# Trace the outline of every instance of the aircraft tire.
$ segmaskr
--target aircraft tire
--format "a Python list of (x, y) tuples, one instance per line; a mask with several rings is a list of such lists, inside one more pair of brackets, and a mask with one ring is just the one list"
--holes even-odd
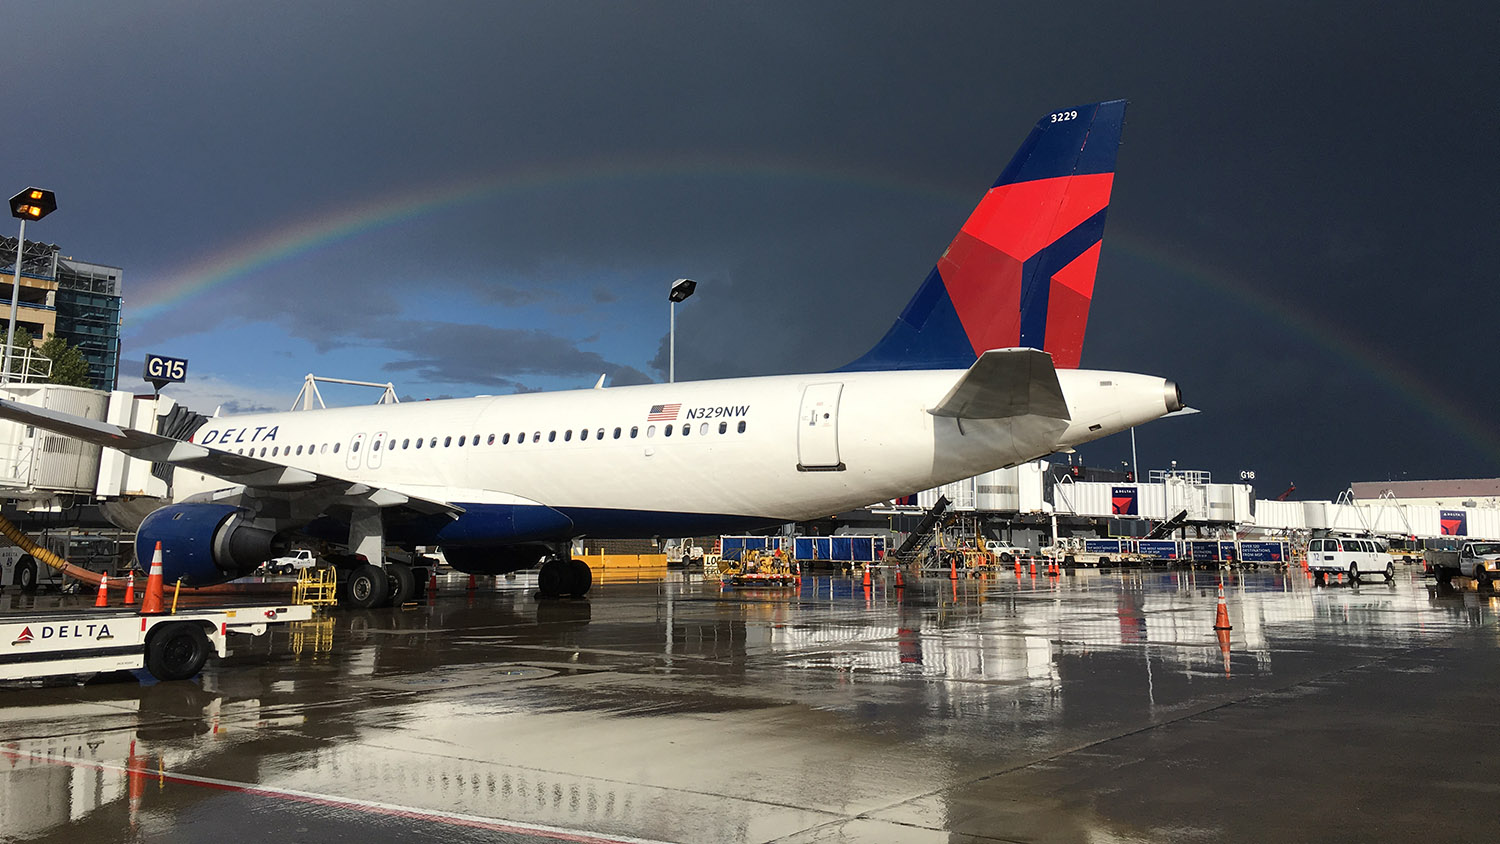
[(161, 681), (173, 681), (187, 679), (198, 673), (206, 662), (212, 647), (203, 629), (197, 623), (179, 622), (162, 625), (152, 633), (146, 647), (146, 667), (151, 674)]
[(389, 605), (399, 607), (417, 597), (417, 588), (415, 575), (410, 566), (402, 563), (387, 563), (385, 569), (388, 581)]
[(23, 555), (18, 562), (14, 577), (15, 585), (19, 587), (23, 593), (35, 593), (38, 588), (38, 570), (35, 560), (29, 555)]
[(584, 561), (577, 559), (572, 559), (569, 563), (570, 592), (579, 597), (587, 595), (593, 585), (592, 570)]
[(551, 559), (543, 564), (538, 574), (538, 589), (540, 597), (551, 598), (560, 596), (568, 592), (571, 584), (570, 567), (568, 562), (560, 559)]
[(363, 609), (375, 608), (385, 605), (390, 595), (389, 579), (385, 570), (381, 567), (366, 563), (353, 570), (349, 575), (346, 590), (346, 597), (350, 606)]

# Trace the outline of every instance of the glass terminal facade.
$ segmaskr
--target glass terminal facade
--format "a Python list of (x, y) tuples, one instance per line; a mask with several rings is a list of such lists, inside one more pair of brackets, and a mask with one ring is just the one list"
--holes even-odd
[[(121, 268), (79, 261), (60, 255), (58, 245), (27, 241), (23, 254), (18, 322), (40, 340), (52, 332), (79, 350), (88, 362), (90, 386), (102, 390), (113, 390), (117, 386), (120, 348), (122, 272)], [(0, 304), (8, 308), (10, 284), (14, 272), (16, 239), (0, 237)], [(4, 329), (0, 328), (0, 346), (3, 342)]]

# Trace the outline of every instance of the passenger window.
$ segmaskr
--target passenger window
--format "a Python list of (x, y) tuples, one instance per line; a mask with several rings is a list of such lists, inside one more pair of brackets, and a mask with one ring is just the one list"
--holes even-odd
[(340, 447), (340, 443), (333, 443), (333, 453), (335, 454), (339, 453)]
[(457, 443), (457, 446), (461, 447), (465, 445), (466, 440), (466, 436), (460, 436)]
[(719, 423), (719, 427), (718, 431), (721, 435), (727, 433), (727, 422), (722, 421)]
[(548, 442), (550, 443), (556, 441), (557, 432), (554, 430), (549, 432), (548, 437)]
[[(646, 432), (646, 436), (649, 438), (654, 437), (656, 426), (652, 425), (647, 427)], [(633, 437), (635, 429), (633, 427), (632, 432)]]
[(326, 454), (328, 449), (328, 445), (329, 444), (325, 443), (320, 445), (319, 452), (322, 454)]
[(512, 436), (508, 433), (505, 433), (502, 438), (502, 445), (508, 445)]
[(633, 426), (630, 430), (630, 438), (637, 438), (638, 430), (638, 426)]
[(303, 451), (303, 446), (299, 445), (296, 449), (296, 455), (300, 457)]
[(443, 446), (446, 448), (451, 446), (452, 440), (451, 436), (445, 436), (443, 439)]
[(709, 424), (705, 422), (701, 424), (699, 430), (699, 435), (702, 436), (709, 434)]
[(405, 437), (402, 441), (402, 450), (408, 450), (410, 443), (410, 439)]
[(496, 441), (496, 435), (492, 433), (488, 435), (487, 441), (487, 445), (494, 445)]
[(415, 448), (420, 450), (423, 446), (423, 439), (419, 438), (415, 442)]
[(586, 441), (589, 436), (589, 430), (585, 428), (580, 430), (580, 441)]
[(682, 436), (687, 436), (692, 432), (692, 427), (690, 423), (684, 423), (682, 426)]
[(613, 429), (613, 438), (617, 439), (621, 438), (622, 430), (619, 426)]
[(278, 455), (278, 453), (279, 447), (272, 447), (271, 457), (272, 456), (274, 457)]
[(571, 441), (573, 431), (570, 429), (564, 432), (564, 441)]
[(361, 443), (357, 440), (351, 447), (352, 452), (358, 452), (360, 449)]
[(746, 422), (741, 420), (738, 424), (738, 433), (745, 433), (746, 429)]
[(599, 428), (596, 433), (596, 439), (601, 440), (605, 438), (605, 428)]
[(438, 444), (438, 437), (432, 437), (429, 443), (429, 448), (436, 448)]
[(538, 431), (534, 433), (532, 441), (536, 443), (540, 442), (541, 438), (541, 433), (542, 432)]
[(673, 435), (674, 425), (667, 425), (663, 426), (663, 432), (664, 436), (669, 437)]

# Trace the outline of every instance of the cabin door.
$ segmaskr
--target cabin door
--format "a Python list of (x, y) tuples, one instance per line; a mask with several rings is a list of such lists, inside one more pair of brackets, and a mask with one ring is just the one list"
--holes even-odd
[(798, 471), (839, 471), (845, 468), (841, 461), (838, 439), (838, 413), (843, 383), (826, 383), (807, 386), (802, 397), (798, 431)]

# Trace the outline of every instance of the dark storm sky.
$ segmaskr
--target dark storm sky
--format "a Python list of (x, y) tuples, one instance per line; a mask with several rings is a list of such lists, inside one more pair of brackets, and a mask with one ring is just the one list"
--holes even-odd
[[(415, 397), (590, 385), (604, 371), (618, 384), (664, 378), (665, 286), (679, 275), (700, 280), (699, 294), (679, 309), (679, 379), (832, 369), (859, 355), (883, 333), (1034, 121), (1055, 108), (1124, 96), (1130, 102), (1083, 365), (1173, 377), (1202, 415), (1150, 424), (1138, 432), (1141, 467), (1207, 468), (1221, 481), (1253, 469), (1262, 496), (1297, 482), (1299, 497), (1331, 497), (1352, 480), (1500, 475), (1495, 389), (1497, 120), (1497, 14), (1482, 4), (759, 3), (63, 3), (5, 4), (4, 168), (13, 191), (34, 183), (57, 191), (61, 210), (28, 232), (78, 258), (125, 268), (127, 361), (150, 351), (190, 358), (194, 380), (179, 394), (199, 408), (288, 406), (303, 373), (388, 381)], [(1128, 435), (1081, 448), (1090, 464), (1129, 459)]]

